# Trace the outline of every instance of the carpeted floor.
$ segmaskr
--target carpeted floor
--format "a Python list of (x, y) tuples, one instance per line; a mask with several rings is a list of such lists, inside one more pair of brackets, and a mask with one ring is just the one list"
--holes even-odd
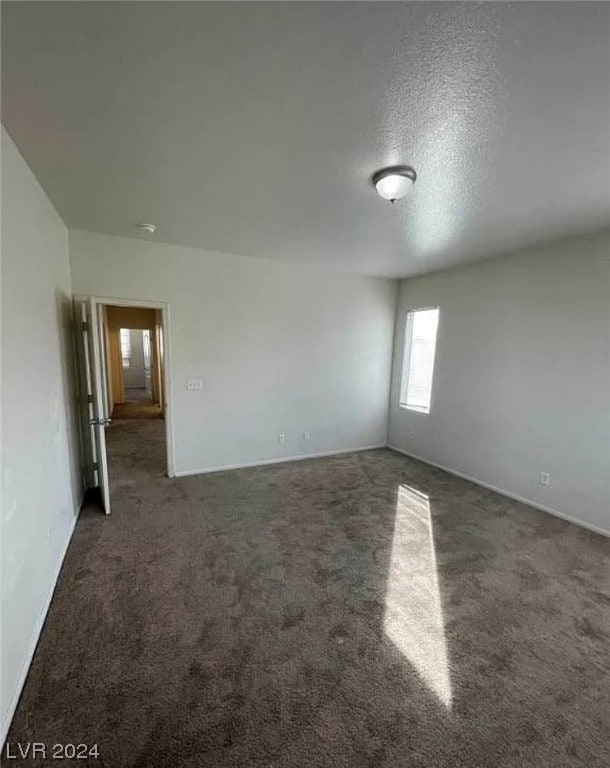
[(521, 768), (604, 767), (610, 764), (608, 651), (610, 590), (606, 539), (387, 450), (172, 480), (163, 477), (163, 421), (135, 421), (116, 424), (109, 432), (114, 511), (108, 519), (91, 509), (82, 512), (8, 740), (98, 744), (100, 757), (89, 764), (111, 768), (374, 768)]
[(155, 404), (151, 402), (141, 402), (135, 401), (115, 404), (112, 414), (113, 420), (136, 419), (159, 419), (163, 418), (160, 404)]

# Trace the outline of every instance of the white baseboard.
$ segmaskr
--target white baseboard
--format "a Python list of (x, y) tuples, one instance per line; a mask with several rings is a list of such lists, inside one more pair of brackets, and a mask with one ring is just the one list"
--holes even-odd
[(65, 556), (75, 528), (84, 499), (84, 490), (77, 508), (67, 536), (53, 573), (48, 594), (35, 624), (20, 673), (7, 710), (2, 719), (0, 734), (0, 748), (3, 748), (15, 711), (17, 707), (44, 624), (54, 593)]
[(383, 448), (387, 448), (387, 444), (377, 444), (362, 447), (341, 449), (337, 450), (285, 457), (275, 458), (245, 463), (226, 465), (208, 468), (181, 471), (175, 472), (175, 477), (182, 477), (203, 474), (207, 474), (231, 470), (278, 464), (316, 458), (321, 458)]
[(461, 478), (511, 499), (522, 503), (571, 523), (587, 529), (598, 534), (610, 537), (610, 531), (604, 529), (582, 520), (570, 516), (551, 507), (543, 505), (530, 499), (523, 497), (466, 474), (417, 455), (404, 450), (394, 445), (388, 444), (388, 448), (403, 455), (434, 467)]

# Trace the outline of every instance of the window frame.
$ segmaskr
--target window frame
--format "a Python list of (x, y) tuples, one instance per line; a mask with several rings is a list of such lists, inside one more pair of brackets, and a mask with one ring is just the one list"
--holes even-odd
[[(440, 304), (407, 309), (404, 324), (403, 353), (401, 369), (401, 377), (399, 382), (398, 395), (398, 405), (402, 409), (426, 415), (430, 414), (432, 410), (434, 398), (434, 391), (433, 386), (440, 321)], [(416, 313), (429, 311), (436, 310), (438, 314), (436, 332), (434, 343), (434, 355), (432, 369), (429, 404), (427, 408), (408, 404), (406, 400), (408, 388), (408, 379), (410, 371), (410, 362), (413, 333), (413, 318)], [(405, 395), (403, 402), (403, 390)]]

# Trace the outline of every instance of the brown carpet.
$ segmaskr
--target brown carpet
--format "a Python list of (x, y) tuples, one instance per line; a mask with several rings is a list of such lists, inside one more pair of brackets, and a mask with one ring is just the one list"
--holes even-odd
[(120, 420), (127, 419), (162, 419), (161, 405), (150, 402), (125, 402), (115, 404), (111, 418)]
[(84, 510), (72, 540), (41, 641), (8, 739), (98, 744), (100, 757), (87, 764), (110, 767), (407, 768), (520, 768), (605, 767), (610, 763), (609, 738), (608, 649), (610, 593), (606, 539), (387, 450), (173, 480), (163, 477), (162, 421), (133, 421), (117, 425), (109, 432), (115, 513), (107, 520), (92, 509)]

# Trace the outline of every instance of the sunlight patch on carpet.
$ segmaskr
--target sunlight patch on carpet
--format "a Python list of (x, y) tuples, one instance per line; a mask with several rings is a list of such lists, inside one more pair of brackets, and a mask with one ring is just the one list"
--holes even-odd
[(429, 500), (427, 496), (406, 485), (400, 485), (397, 490), (396, 505), (396, 515), (386, 598), (384, 630), (397, 648), (414, 667), (428, 687), (446, 707), (451, 708), (452, 697), (447, 646), (445, 635)]

